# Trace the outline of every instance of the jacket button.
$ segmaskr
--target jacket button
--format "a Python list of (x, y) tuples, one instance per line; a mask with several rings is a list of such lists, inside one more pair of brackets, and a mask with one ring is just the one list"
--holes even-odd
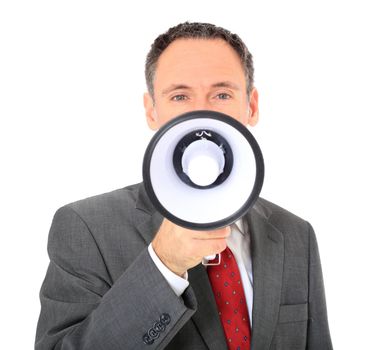
[(166, 326), (159, 321), (158, 321), (154, 323), (153, 328), (156, 331), (160, 333), (161, 332), (165, 331), (166, 327)]
[(148, 331), (148, 334), (151, 339), (155, 339), (159, 337), (160, 333), (159, 335), (159, 332), (152, 328), (151, 327)]
[(168, 325), (170, 323), (171, 319), (170, 315), (166, 313), (164, 313), (160, 316), (160, 320), (161, 324), (166, 325)]
[(151, 339), (148, 334), (145, 334), (143, 337), (143, 341), (146, 345), (150, 345), (154, 343), (154, 339)]

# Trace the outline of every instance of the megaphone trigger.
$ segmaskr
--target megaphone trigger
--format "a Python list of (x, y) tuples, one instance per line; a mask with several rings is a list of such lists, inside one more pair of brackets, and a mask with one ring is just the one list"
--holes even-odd
[(202, 263), (202, 265), (207, 266), (213, 266), (220, 265), (221, 261), (221, 255), (219, 252), (219, 254), (207, 256), (203, 258)]

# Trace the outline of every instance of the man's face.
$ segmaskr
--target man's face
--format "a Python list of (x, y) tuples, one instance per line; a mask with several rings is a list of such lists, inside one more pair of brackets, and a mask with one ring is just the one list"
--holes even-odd
[(148, 124), (151, 129), (156, 130), (173, 118), (183, 113), (198, 110), (212, 110), (227, 114), (244, 124), (254, 126), (258, 119), (258, 96), (257, 91), (254, 87), (249, 96), (247, 95), (245, 74), (238, 55), (231, 46), (221, 39), (178, 39), (170, 44), (159, 58), (156, 69), (154, 81), (154, 100), (147, 92), (144, 96), (144, 103)]

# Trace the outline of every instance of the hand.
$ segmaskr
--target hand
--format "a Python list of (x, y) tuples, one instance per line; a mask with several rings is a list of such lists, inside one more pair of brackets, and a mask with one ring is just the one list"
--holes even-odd
[(227, 244), (226, 240), (229, 236), (231, 231), (229, 227), (222, 228), (217, 230), (207, 231), (198, 231), (186, 229), (176, 225), (166, 219), (164, 219), (160, 228), (152, 242), (152, 247), (159, 258), (168, 268), (179, 276), (183, 276), (187, 270), (201, 263), (203, 257), (217, 254), (225, 250)]

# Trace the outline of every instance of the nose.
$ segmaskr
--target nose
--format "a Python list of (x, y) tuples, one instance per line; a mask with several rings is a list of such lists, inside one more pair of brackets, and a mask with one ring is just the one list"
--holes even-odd
[(196, 98), (192, 107), (193, 107), (193, 110), (211, 110), (213, 109), (208, 100), (205, 96), (200, 96)]

